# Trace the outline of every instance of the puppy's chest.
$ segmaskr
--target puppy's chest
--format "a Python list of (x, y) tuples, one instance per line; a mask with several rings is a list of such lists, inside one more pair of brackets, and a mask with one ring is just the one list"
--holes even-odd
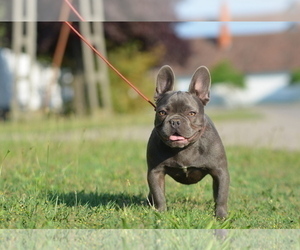
[(187, 158), (182, 160), (182, 159), (175, 160), (175, 158), (167, 164), (165, 166), (165, 173), (170, 176), (175, 180), (183, 184), (192, 184), (196, 183), (202, 179), (208, 172), (207, 166), (203, 160), (199, 157), (193, 158), (195, 157), (192, 157), (188, 159)]
[(195, 168), (201, 168), (205, 166), (206, 164), (206, 160), (204, 156), (197, 151), (199, 150), (191, 150), (193, 151), (186, 152), (184, 151), (170, 158), (165, 162), (165, 166), (176, 169), (180, 169), (187, 170), (187, 169), (192, 167)]

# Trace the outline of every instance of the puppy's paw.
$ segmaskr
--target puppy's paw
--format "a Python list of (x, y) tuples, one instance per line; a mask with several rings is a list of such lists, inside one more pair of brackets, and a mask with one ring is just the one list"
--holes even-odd
[(223, 207), (218, 207), (216, 208), (216, 212), (215, 216), (219, 219), (226, 219), (227, 217), (227, 209)]

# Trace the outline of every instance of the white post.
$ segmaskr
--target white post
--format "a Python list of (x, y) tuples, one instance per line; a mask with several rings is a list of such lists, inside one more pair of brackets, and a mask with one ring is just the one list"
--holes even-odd
[[(29, 85), (29, 92), (31, 97), (32, 92), (33, 74), (32, 67), (36, 58), (36, 31), (37, 9), (37, 4), (36, 0), (13, 0), (13, 15), (12, 13), (13, 21), (13, 28), (12, 47), (15, 57), (13, 73), (14, 74), (12, 100), (11, 105), (13, 118), (17, 117), (20, 110), (18, 103), (18, 87), (17, 85), (20, 79), (20, 57), (22, 53), (26, 53), (30, 59), (30, 70), (24, 78), (28, 81)], [(26, 109), (29, 105), (30, 97), (24, 108)]]
[[(98, 57), (94, 53), (84, 42), (82, 42), (83, 56), (84, 69), (84, 73), (88, 88), (89, 101), (92, 114), (99, 107), (99, 103), (98, 98), (99, 98), (97, 86), (100, 88), (102, 105), (104, 110), (108, 111), (112, 111), (111, 95), (108, 71), (107, 65)], [(81, 15), (88, 21), (86, 22), (80, 22), (80, 29), (83, 35), (99, 50), (102, 55), (106, 57), (106, 48), (104, 36), (103, 26), (104, 16), (103, 9), (102, 0), (79, 0), (79, 6)]]

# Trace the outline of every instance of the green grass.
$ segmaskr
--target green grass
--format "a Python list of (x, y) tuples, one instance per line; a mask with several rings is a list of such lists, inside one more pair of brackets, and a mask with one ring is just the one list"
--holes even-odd
[[(97, 123), (85, 121), (80, 122), (63, 120), (55, 121), (51, 120), (37, 124), (15, 124), (11, 126), (0, 124), (1, 147), (0, 152), (0, 228), (13, 229), (17, 228), (66, 229), (85, 229), (89, 228), (102, 229), (114, 228), (145, 229), (202, 229), (221, 228), (240, 229), (253, 228), (272, 229), (299, 228), (300, 189), (299, 168), (299, 152), (276, 151), (269, 149), (234, 147), (226, 148), (231, 176), (231, 182), (228, 219), (224, 221), (214, 219), (211, 184), (211, 178), (207, 177), (197, 184), (189, 186), (179, 184), (168, 177), (166, 185), (168, 211), (159, 213), (147, 205), (146, 198), (148, 191), (146, 179), (146, 164), (145, 157), (146, 141), (122, 140), (104, 140), (100, 137), (86, 139), (83, 135), (85, 130), (109, 127), (113, 130), (118, 128), (117, 124), (112, 127), (109, 123), (97, 127)], [(130, 126), (130, 119), (121, 118), (120, 122), (125, 121), (126, 126)], [(146, 124), (143, 120), (139, 126)], [(80, 136), (72, 137), (75, 133)]]

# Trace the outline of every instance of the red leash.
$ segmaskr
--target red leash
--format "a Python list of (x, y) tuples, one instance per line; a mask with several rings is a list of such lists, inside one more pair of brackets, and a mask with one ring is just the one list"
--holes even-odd
[(69, 0), (65, 0), (65, 2), (70, 8), (77, 16), (81, 21), (86, 21), (79, 13), (72, 4)]
[[(92, 44), (75, 29), (68, 21), (64, 21), (75, 34), (82, 39), (82, 41), (94, 51), (112, 70), (122, 79), (133, 89), (145, 100), (154, 107), (154, 110), (156, 108), (155, 104), (148, 98), (136, 87), (127, 79), (105, 58)], [(65, 1), (72, 10), (78, 17), (81, 21), (85, 21), (85, 20), (72, 5), (68, 0), (65, 0)]]

